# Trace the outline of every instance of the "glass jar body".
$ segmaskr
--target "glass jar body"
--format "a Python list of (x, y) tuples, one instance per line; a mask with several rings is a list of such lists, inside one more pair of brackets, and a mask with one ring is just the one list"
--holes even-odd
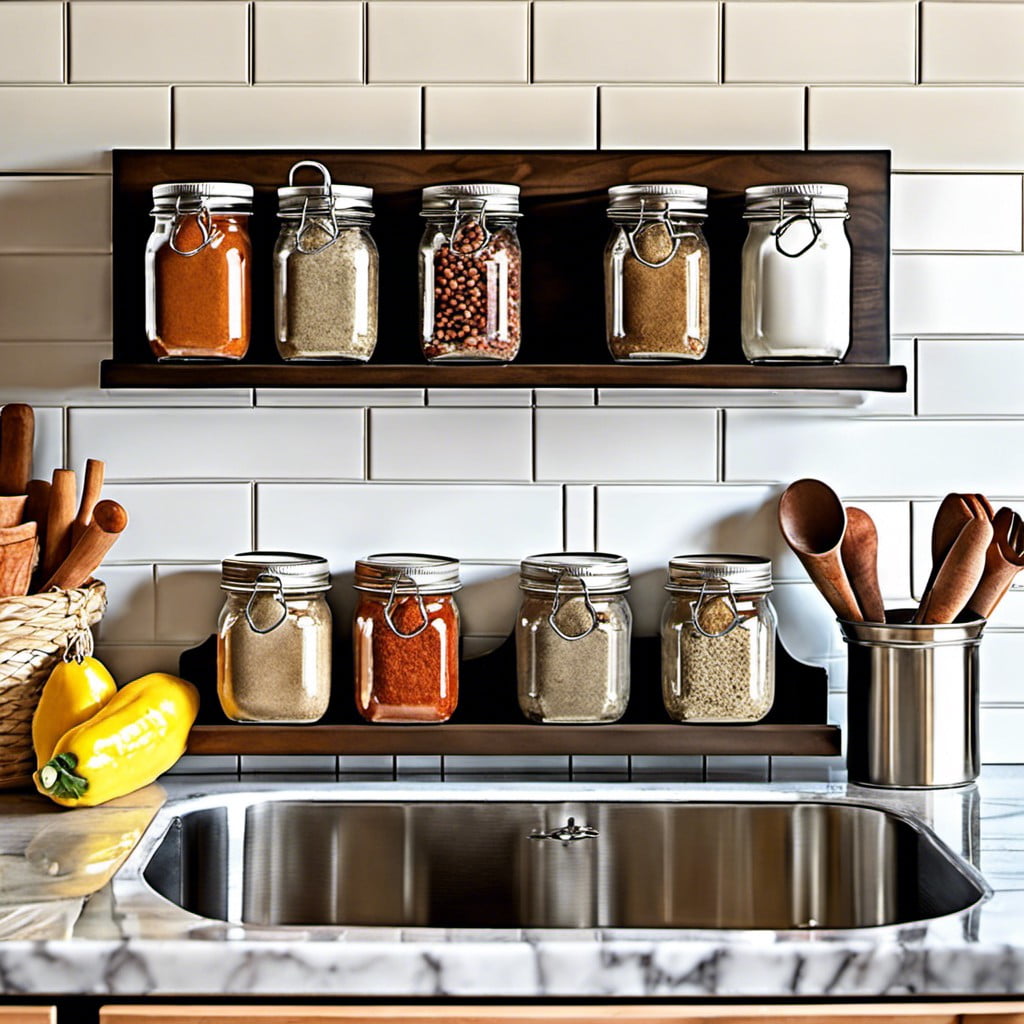
[(525, 591), (516, 625), (518, 696), (522, 713), (531, 721), (543, 723), (599, 724), (617, 721), (626, 711), (630, 692), (630, 645), (632, 613), (624, 594), (590, 594), (593, 615), (582, 594), (563, 595), (553, 621), (566, 637), (580, 636), (576, 639), (565, 639), (550, 624), (555, 601), (553, 594)]
[(278, 351), (284, 360), (347, 360), (365, 362), (371, 358), (377, 339), (379, 254), (364, 219), (338, 217), (338, 230), (333, 242), (334, 228), (329, 216), (317, 218), (303, 225), (300, 245), (300, 215), (283, 219), (274, 251), (275, 324)]
[(218, 621), (217, 662), (217, 684), (219, 700), (227, 717), (238, 722), (302, 723), (318, 721), (327, 710), (331, 692), (332, 618), (324, 593), (286, 594), (283, 607), (275, 593), (261, 590), (254, 598), (252, 593), (228, 593)]
[(666, 711), (675, 722), (736, 723), (761, 721), (768, 713), (774, 701), (774, 677), (776, 616), (766, 594), (734, 596), (736, 625), (722, 636), (708, 636), (726, 630), (735, 617), (730, 597), (724, 593), (711, 593), (701, 598), (699, 591), (671, 593), (663, 610), (661, 629), (662, 655), (662, 690)]
[(367, 721), (394, 723), (439, 723), (450, 718), (458, 703), (460, 615), (452, 593), (422, 594), (422, 609), (426, 612), (427, 626), (421, 630), (423, 619), (417, 595), (361, 592), (353, 620), (353, 635), (356, 707)]
[(699, 360), (706, 356), (709, 338), (710, 278), (710, 253), (700, 220), (679, 215), (662, 218), (625, 217), (620, 215), (615, 218), (604, 256), (606, 330), (609, 349), (614, 359), (623, 362), (646, 360)]
[(744, 356), (753, 363), (839, 362), (846, 356), (850, 343), (851, 249), (843, 217), (819, 217), (820, 234), (801, 255), (786, 255), (779, 247), (794, 253), (810, 240), (808, 221), (795, 222), (781, 239), (772, 233), (780, 223), (774, 219), (750, 219), (741, 258), (741, 337)]
[[(148, 341), (157, 359), (200, 359), (241, 360), (248, 351), (250, 339), (251, 305), (250, 275), (252, 254), (247, 214), (210, 212), (207, 244), (197, 214), (178, 215), (168, 211), (154, 213), (154, 224), (145, 253), (146, 326)], [(198, 248), (191, 256), (182, 254)], [(172, 235), (178, 250), (171, 246)]]
[(433, 212), (428, 216), (420, 247), (419, 287), (422, 350), (428, 361), (471, 362), (511, 362), (519, 352), (521, 336), (521, 251), (514, 217), (500, 214), (461, 214)]

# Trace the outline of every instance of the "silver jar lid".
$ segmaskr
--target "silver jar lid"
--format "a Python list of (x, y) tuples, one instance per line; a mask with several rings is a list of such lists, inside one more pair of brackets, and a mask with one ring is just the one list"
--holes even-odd
[(552, 595), (565, 588), (565, 584), (579, 581), (589, 593), (623, 593), (630, 589), (630, 579), (628, 561), (623, 556), (597, 552), (558, 552), (534, 555), (521, 562), (520, 577), (520, 589)]
[(153, 186), (152, 193), (154, 207), (152, 212), (194, 212), (204, 206), (212, 212), (233, 212), (243, 214), (252, 212), (254, 188), (244, 183), (199, 181), (165, 183)]
[(222, 561), (221, 589), (230, 592), (246, 593), (264, 589), (278, 591), (286, 595), (328, 591), (331, 585), (329, 565), (326, 559), (319, 556), (291, 552), (255, 551), (238, 554)]
[(706, 187), (687, 184), (625, 184), (608, 188), (608, 216), (613, 217), (619, 215), (638, 215), (644, 213), (674, 213), (687, 214), (694, 217), (706, 217), (707, 211), (708, 191)]
[(813, 210), (817, 215), (847, 215), (849, 191), (845, 185), (824, 183), (797, 183), (754, 186), (745, 189), (745, 207), (744, 216), (749, 218), (774, 217), (787, 213)]
[(491, 183), (459, 183), (430, 186), (422, 190), (422, 208), (421, 215), (458, 210), (463, 213), (474, 211), (519, 216), (519, 203), (520, 187), (516, 185)]
[(451, 557), (412, 553), (378, 553), (356, 562), (354, 585), (356, 590), (370, 592), (408, 594), (423, 592), (427, 594), (448, 593), (461, 589), (459, 560)]
[(669, 580), (664, 589), (672, 593), (683, 592), (729, 590), (737, 594), (761, 594), (772, 590), (772, 564), (770, 559), (759, 556), (739, 554), (677, 555), (670, 560), (668, 570)]
[[(309, 213), (331, 212), (349, 212), (372, 216), (373, 189), (366, 186), (333, 184), (329, 169), (319, 161), (303, 160), (290, 167), (288, 185), (278, 188), (279, 216), (301, 216), (307, 209)], [(294, 184), (296, 172), (305, 167), (314, 168), (321, 176), (321, 184), (309, 185), (298, 185)]]

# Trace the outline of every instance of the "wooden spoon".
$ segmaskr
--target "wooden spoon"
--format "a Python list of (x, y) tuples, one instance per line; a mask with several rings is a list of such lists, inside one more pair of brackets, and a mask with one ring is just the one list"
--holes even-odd
[(29, 585), (37, 556), (37, 523), (30, 522), (7, 528), (0, 528), (0, 598), (22, 596), (28, 593)]
[(933, 587), (924, 597), (914, 620), (915, 624), (938, 624), (951, 623), (967, 605), (976, 590), (986, 565), (987, 550), (994, 536), (993, 524), (984, 516), (980, 518), (973, 518), (964, 527), (951, 548), (936, 577)]
[(862, 622), (863, 617), (840, 557), (840, 550), (847, 524), (846, 513), (837, 495), (826, 483), (813, 479), (801, 479), (790, 485), (780, 499), (778, 514), (780, 529), (788, 544), (802, 562), (809, 575), (838, 617), (847, 621)]
[(1004, 506), (996, 514), (993, 522), (994, 536), (986, 554), (985, 569), (981, 580), (967, 606), (972, 611), (984, 618), (989, 618), (1010, 587), (1017, 574), (1024, 566), (1024, 556), (1012, 545), (1011, 538), (1016, 524), (1014, 511)]
[(0, 496), (25, 495), (31, 475), (34, 439), (34, 412), (29, 405), (12, 403), (5, 406), (0, 414)]
[(105, 470), (105, 464), (102, 460), (88, 459), (86, 465), (81, 499), (77, 515), (72, 526), (72, 544), (76, 543), (83, 533), (91, 520), (94, 507), (99, 500), (104, 480)]
[(6, 528), (19, 525), (26, 519), (24, 513), (28, 495), (16, 495), (14, 496), (0, 496), (0, 528)]
[(41, 589), (45, 592), (53, 588), (71, 589), (81, 586), (89, 580), (128, 524), (128, 515), (124, 508), (115, 501), (103, 500), (95, 506), (91, 521), (69, 555)]
[(846, 509), (847, 525), (841, 547), (841, 559), (865, 621), (875, 623), (885, 623), (885, 611), (878, 580), (877, 563), (878, 535), (876, 527), (871, 516), (865, 510), (850, 506)]
[(71, 535), (72, 526), (76, 513), (76, 481), (75, 474), (72, 470), (58, 469), (53, 472), (49, 504), (44, 553), (39, 574), (45, 579), (49, 578), (69, 555), (72, 546)]
[(933, 526), (931, 542), (932, 568), (922, 596), (922, 604), (933, 587), (937, 576), (951, 548), (966, 524), (974, 517), (972, 509), (960, 494), (950, 493), (942, 501), (937, 511)]

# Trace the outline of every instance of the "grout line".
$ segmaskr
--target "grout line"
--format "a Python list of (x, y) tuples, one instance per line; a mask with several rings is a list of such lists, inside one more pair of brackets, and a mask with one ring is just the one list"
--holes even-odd
[(717, 59), (717, 83), (724, 84), (725, 78), (725, 2), (720, 2), (718, 6), (718, 36)]
[(361, 80), (364, 85), (369, 84), (369, 79), (368, 75), (369, 67), (369, 4), (365, 2), (361, 5), (362, 59)]
[(527, 84), (533, 84), (535, 80), (534, 53), (535, 13), (535, 4), (530, 0), (527, 9), (527, 36), (526, 40), (527, 50)]
[(810, 150), (810, 87), (805, 85), (804, 90), (803, 119), (803, 146), (804, 150)]
[(171, 150), (176, 149), (176, 135), (175, 88), (173, 85), (168, 87), (168, 106), (169, 128), (169, 141)]
[(426, 86), (420, 86), (420, 149), (423, 150), (427, 149), (426, 142)]
[(726, 474), (726, 409), (718, 409), (716, 423), (716, 483), (724, 483)]
[(252, 86), (255, 82), (255, 3), (250, 1), (247, 5), (247, 85)]
[(915, 337), (912, 342), (913, 350), (912, 354), (914, 373), (912, 402), (913, 400), (913, 415), (916, 417), (920, 415), (920, 361), (919, 340)]
[(596, 146), (597, 151), (602, 149), (602, 106), (603, 86), (598, 85), (595, 89)]
[(250, 550), (255, 551), (257, 547), (256, 539), (257, 535), (257, 520), (258, 510), (257, 487), (255, 481), (250, 481)]
[(363, 451), (363, 481), (370, 481), (370, 453), (371, 417), (369, 408), (363, 408), (363, 429), (364, 438)]
[(922, 80), (922, 68), (923, 62), (922, 45), (923, 35), (924, 13), (923, 2), (918, 2), (916, 6), (915, 45), (915, 84), (921, 84)]
[(62, 84), (69, 84), (71, 73), (70, 48), (71, 43), (70, 28), (71, 13), (70, 8), (70, 2), (66, 0), (62, 8)]

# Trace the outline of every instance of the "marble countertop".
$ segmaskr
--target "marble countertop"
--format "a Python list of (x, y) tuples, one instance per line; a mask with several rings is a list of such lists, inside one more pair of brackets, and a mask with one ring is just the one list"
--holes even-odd
[[(988, 768), (977, 785), (960, 790), (884, 792), (831, 783), (731, 785), (633, 783), (601, 786), (582, 783), (419, 783), (312, 784), (303, 790), (327, 790), (342, 799), (526, 800), (596, 800), (779, 799), (791, 794), (810, 800), (854, 800), (913, 814), (980, 871), (992, 891), (986, 900), (969, 910), (922, 923), (837, 932), (560, 930), (476, 930), (341, 928), (292, 932), (217, 924), (168, 907), (166, 914), (147, 912), (137, 898), (143, 890), (131, 857), (118, 875), (92, 895), (6, 891), (0, 874), (0, 978), (0, 994), (166, 995), (271, 994), (286, 996), (620, 998), (792, 997), (796, 998), (1024, 995), (1024, 768)], [(13, 865), (19, 844), (12, 841), (16, 797), (0, 797), (0, 849)], [(169, 801), (182, 800), (209, 790), (185, 779), (164, 784)], [(241, 781), (217, 784), (223, 792), (284, 789)], [(78, 811), (56, 820), (75, 822)]]

